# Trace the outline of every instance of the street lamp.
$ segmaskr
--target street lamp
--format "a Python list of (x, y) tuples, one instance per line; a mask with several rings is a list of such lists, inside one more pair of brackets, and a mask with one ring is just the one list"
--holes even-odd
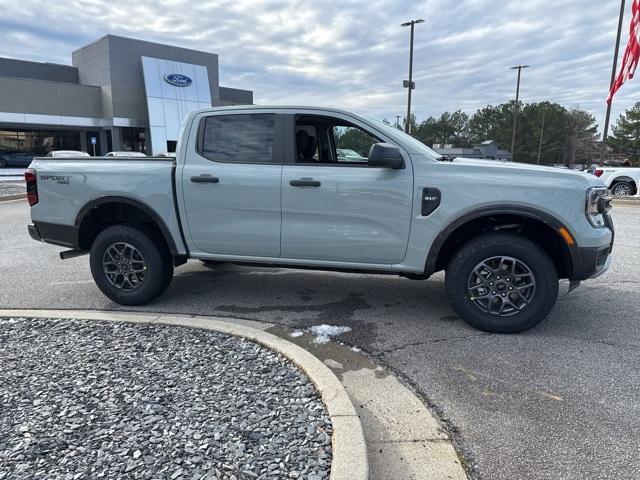
[(405, 132), (409, 134), (411, 133), (410, 129), (411, 121), (410, 123), (411, 115), (411, 99), (412, 91), (415, 87), (415, 83), (412, 81), (413, 59), (414, 35), (414, 28), (417, 23), (422, 23), (426, 20), (422, 19), (415, 19), (401, 24), (402, 28), (403, 27), (411, 26), (410, 43), (410, 50), (409, 73), (409, 78), (407, 82), (407, 80), (403, 81), (404, 88), (408, 88), (408, 93), (407, 114), (405, 126)]
[(516, 136), (517, 122), (518, 108), (521, 73), (522, 69), (530, 68), (530, 65), (519, 65), (509, 68), (513, 70), (518, 70), (517, 82), (516, 97), (514, 109), (514, 115), (512, 135), (511, 150), (511, 160), (514, 161), (515, 140)]

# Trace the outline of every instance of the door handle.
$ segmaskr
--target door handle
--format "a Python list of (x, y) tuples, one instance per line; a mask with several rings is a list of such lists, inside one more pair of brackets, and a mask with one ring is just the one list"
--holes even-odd
[(321, 186), (321, 182), (316, 180), (303, 178), (303, 179), (296, 180), (292, 180), (288, 183), (292, 186), (299, 187), (306, 187), (304, 186), (313, 187), (319, 187)]
[(219, 183), (219, 179), (218, 177), (214, 177), (208, 174), (204, 174), (197, 176), (193, 176), (190, 178), (191, 182), (198, 183)]

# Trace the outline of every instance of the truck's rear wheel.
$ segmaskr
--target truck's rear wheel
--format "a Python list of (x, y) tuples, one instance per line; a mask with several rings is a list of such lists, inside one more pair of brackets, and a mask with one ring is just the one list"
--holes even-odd
[(173, 273), (173, 265), (171, 256), (165, 244), (151, 232), (145, 231), (122, 225), (118, 225), (107, 228), (99, 234), (93, 243), (90, 254), (90, 261), (91, 271), (95, 282), (101, 291), (109, 298), (122, 305), (138, 305), (146, 303), (163, 293), (168, 287), (171, 281)]
[(451, 260), (446, 270), (446, 290), (451, 304), (456, 313), (467, 323), (480, 330), (499, 333), (518, 333), (533, 327), (544, 320), (554, 305), (558, 295), (558, 279), (555, 265), (546, 252), (537, 244), (528, 239), (509, 234), (491, 233), (473, 238), (461, 247)]

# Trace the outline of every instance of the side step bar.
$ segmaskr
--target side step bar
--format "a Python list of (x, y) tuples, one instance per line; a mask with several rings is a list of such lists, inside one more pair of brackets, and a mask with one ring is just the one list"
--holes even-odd
[(68, 250), (60, 252), (59, 255), (62, 260), (70, 259), (73, 258), (85, 255), (89, 253), (89, 251), (83, 250), (71, 249), (73, 250)]

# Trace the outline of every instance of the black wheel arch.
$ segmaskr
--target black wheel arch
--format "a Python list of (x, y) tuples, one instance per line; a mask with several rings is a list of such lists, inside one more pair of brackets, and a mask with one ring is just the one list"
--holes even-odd
[[(485, 219), (489, 222), (494, 218), (499, 217), (506, 218), (510, 216), (528, 219), (545, 225), (555, 232), (554, 240), (564, 249), (563, 256), (566, 257), (564, 268), (567, 278), (571, 278), (572, 274), (580, 264), (580, 252), (577, 244), (569, 245), (563, 240), (558, 230), (564, 228), (575, 239), (571, 229), (549, 213), (530, 207), (514, 205), (492, 205), (479, 208), (463, 214), (454, 219), (441, 230), (432, 243), (425, 264), (425, 274), (430, 275), (444, 268), (441, 256), (446, 250), (448, 243), (460, 229), (475, 222), (476, 223)], [(495, 229), (501, 229), (499, 222), (491, 226)]]
[(90, 218), (93, 212), (100, 207), (108, 205), (122, 205), (130, 207), (134, 207), (140, 211), (150, 219), (152, 224), (159, 230), (172, 256), (179, 256), (178, 250), (172, 235), (164, 220), (161, 217), (154, 209), (140, 201), (130, 197), (118, 195), (108, 195), (96, 198), (84, 205), (77, 214), (74, 224), (77, 237), (75, 242), (78, 248), (86, 250), (91, 247), (87, 243), (86, 232), (82, 229), (86, 224), (86, 220)]
[(634, 184), (636, 183), (634, 179), (628, 176), (620, 176), (614, 178), (611, 183), (613, 184), (621, 182), (625, 182)]

